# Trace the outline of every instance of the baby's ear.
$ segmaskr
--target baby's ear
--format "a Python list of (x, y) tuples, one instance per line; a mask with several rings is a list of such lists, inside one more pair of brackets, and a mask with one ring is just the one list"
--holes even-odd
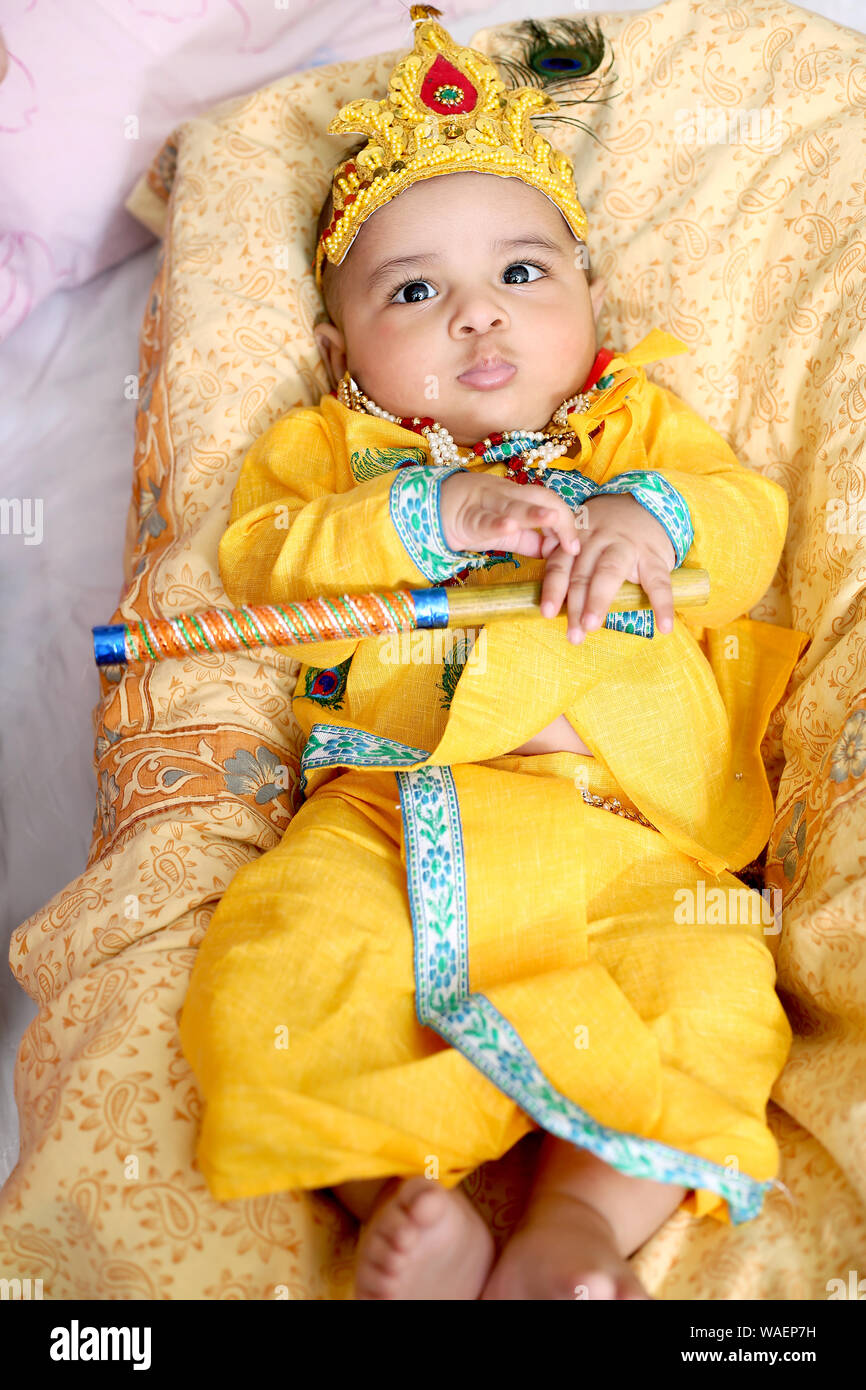
[(314, 324), (314, 335), (321, 359), (327, 372), (331, 388), (336, 390), (346, 369), (345, 346), (342, 332), (328, 320)]
[(600, 277), (591, 281), (589, 285), (589, 290), (592, 304), (594, 319), (598, 319), (605, 297), (607, 286), (606, 281)]

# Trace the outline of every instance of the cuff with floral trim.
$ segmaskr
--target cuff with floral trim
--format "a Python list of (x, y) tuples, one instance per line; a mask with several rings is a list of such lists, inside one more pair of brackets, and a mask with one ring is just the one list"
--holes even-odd
[(674, 568), (678, 568), (683, 562), (694, 540), (694, 532), (688, 507), (681, 493), (676, 489), (657, 471), (635, 470), (622, 473), (598, 488), (596, 495), (628, 493), (658, 520), (665, 530), (674, 548), (676, 558)]
[(440, 504), (441, 483), (454, 472), (465, 471), (461, 466), (444, 467), (426, 464), (410, 464), (398, 469), (390, 489), (389, 505), (392, 522), (411, 560), (428, 580), (435, 582), (451, 577), (469, 564), (472, 568), (483, 566), (485, 555), (481, 552), (452, 550), (446, 543), (442, 523)]

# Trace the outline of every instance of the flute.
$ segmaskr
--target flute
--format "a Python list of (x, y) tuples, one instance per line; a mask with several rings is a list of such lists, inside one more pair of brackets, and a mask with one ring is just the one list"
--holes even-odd
[[(172, 616), (92, 628), (96, 665), (140, 665), (205, 653), (254, 651), (263, 648), (362, 638), (422, 629), (476, 625), (502, 618), (540, 617), (541, 580), (508, 584), (460, 588), (440, 586), (422, 589), (402, 589), (314, 598), (286, 604), (211, 608)], [(679, 568), (670, 574), (674, 609), (707, 604), (709, 593), (709, 574), (700, 568)], [(625, 580), (609, 604), (609, 611), (632, 611), (653, 607), (641, 585)]]

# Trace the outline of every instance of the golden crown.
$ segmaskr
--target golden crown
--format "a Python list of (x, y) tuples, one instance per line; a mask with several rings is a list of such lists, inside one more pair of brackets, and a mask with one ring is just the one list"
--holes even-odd
[(580, 242), (586, 239), (587, 219), (577, 196), (571, 160), (531, 127), (531, 118), (543, 111), (548, 117), (560, 108), (550, 94), (535, 87), (507, 88), (495, 64), (479, 51), (457, 44), (444, 28), (430, 19), (442, 13), (430, 5), (413, 5), (409, 11), (415, 29), (413, 50), (399, 61), (391, 73), (387, 97), (380, 101), (360, 99), (343, 106), (326, 128), (332, 134), (358, 133), (369, 136), (366, 146), (337, 165), (332, 178), (333, 218), (319, 239), (313, 264), (317, 285), (321, 292), (324, 257), (339, 266), (366, 218), (416, 181), (458, 171), (473, 171), (518, 178), (551, 198)]

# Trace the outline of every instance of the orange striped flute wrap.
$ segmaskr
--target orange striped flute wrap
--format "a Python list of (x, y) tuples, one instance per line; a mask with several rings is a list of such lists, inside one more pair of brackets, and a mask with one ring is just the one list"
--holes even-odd
[[(456, 623), (483, 623), (499, 617), (540, 616), (541, 580), (515, 584), (395, 590), (314, 598), (287, 604), (213, 608), (161, 618), (93, 628), (94, 656), (98, 666), (146, 664), (202, 653), (254, 651), (263, 648), (370, 637), (424, 628), (443, 628)], [(696, 606), (707, 602), (709, 578), (705, 570), (681, 568), (670, 573), (674, 607)], [(634, 610), (652, 606), (641, 586), (625, 581), (608, 607), (611, 611)]]
[(413, 629), (419, 626), (410, 589), (332, 598), (319, 597), (293, 604), (244, 606), (237, 608), (213, 608), (185, 614), (93, 629), (96, 664), (140, 664), (184, 657), (197, 653), (239, 651), (376, 635)]

